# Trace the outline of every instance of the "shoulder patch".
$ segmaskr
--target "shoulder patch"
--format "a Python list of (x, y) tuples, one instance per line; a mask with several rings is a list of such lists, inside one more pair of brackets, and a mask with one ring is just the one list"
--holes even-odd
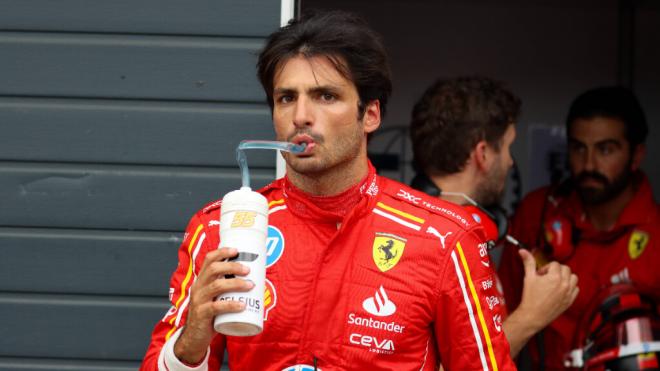
[(472, 224), (468, 213), (461, 207), (452, 203), (436, 198), (397, 182), (389, 181), (383, 192), (396, 199), (428, 211), (433, 214), (440, 215), (454, 221), (466, 229), (470, 228)]

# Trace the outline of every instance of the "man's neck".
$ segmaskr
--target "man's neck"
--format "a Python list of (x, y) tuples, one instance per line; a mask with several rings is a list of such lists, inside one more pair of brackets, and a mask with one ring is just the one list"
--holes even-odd
[[(439, 187), (442, 192), (449, 192), (462, 193), (471, 198), (475, 198), (475, 190), (476, 182), (474, 181), (474, 177), (468, 174), (464, 170), (464, 172), (441, 176), (432, 176), (431, 180)], [(441, 198), (460, 205), (467, 204), (466, 200), (460, 196), (450, 196), (441, 194)]]
[(635, 182), (631, 182), (621, 193), (611, 200), (601, 204), (595, 205), (584, 205), (584, 210), (588, 219), (595, 228), (600, 231), (606, 231), (611, 229), (616, 223), (623, 211), (631, 200), (634, 198), (636, 192), (636, 188)]
[(360, 163), (356, 161), (345, 165), (341, 165), (323, 172), (307, 174), (297, 173), (287, 166), (287, 176), (292, 184), (306, 193), (316, 196), (331, 196), (339, 194), (362, 181), (367, 176), (369, 167), (366, 159)]

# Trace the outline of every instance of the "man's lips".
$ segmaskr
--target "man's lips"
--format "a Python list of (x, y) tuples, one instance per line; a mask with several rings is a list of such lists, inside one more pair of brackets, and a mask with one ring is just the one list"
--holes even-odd
[(580, 186), (584, 187), (593, 188), (599, 188), (604, 186), (603, 182), (600, 180), (595, 179), (591, 178), (585, 178), (587, 179), (583, 179), (579, 182)]
[(598, 173), (582, 173), (578, 178), (578, 183), (581, 187), (596, 188), (600, 188), (605, 186), (609, 183), (606, 177)]
[(312, 150), (316, 145), (315, 141), (314, 140), (311, 136), (304, 134), (301, 134), (294, 136), (291, 140), (292, 143), (299, 145), (304, 143), (306, 145), (305, 150), (301, 153), (297, 153), (297, 155), (310, 155)]

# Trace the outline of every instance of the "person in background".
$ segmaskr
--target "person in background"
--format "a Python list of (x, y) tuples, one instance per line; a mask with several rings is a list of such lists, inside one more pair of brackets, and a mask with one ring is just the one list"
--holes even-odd
[[(544, 187), (527, 195), (513, 217), (511, 232), (525, 244), (539, 247), (548, 259), (555, 259), (567, 265), (579, 278), (581, 291), (573, 305), (546, 328), (541, 340), (530, 347), (536, 368), (562, 369), (564, 356), (571, 349), (578, 325), (591, 302), (602, 291), (613, 285), (625, 283), (635, 285), (642, 290), (660, 294), (660, 270), (656, 268), (660, 260), (660, 209), (654, 200), (650, 184), (640, 167), (645, 154), (645, 141), (648, 130), (643, 110), (632, 92), (624, 87), (601, 87), (587, 91), (576, 98), (571, 105), (566, 119), (567, 153), (570, 178), (560, 184)], [(517, 258), (515, 246), (507, 246), (504, 251), (499, 271), (508, 305), (513, 309), (525, 294), (526, 269)]]
[[(485, 229), (491, 231), (489, 239), (498, 241), (498, 229), (495, 223), (506, 224), (505, 214), (494, 207), (500, 203), (504, 192), (507, 174), (513, 164), (510, 148), (516, 136), (515, 126), (520, 110), (521, 101), (501, 83), (488, 78), (475, 76), (438, 80), (428, 87), (421, 99), (414, 106), (410, 128), (415, 164), (419, 171), (412, 183), (413, 187), (466, 207), (474, 212), (475, 219), (493, 227)], [(531, 337), (546, 326), (570, 305), (578, 294), (577, 278), (566, 265), (553, 262), (537, 271), (534, 256), (528, 251), (515, 249), (515, 258), (524, 268), (524, 288), (521, 301), (503, 322), (503, 328), (510, 345), (511, 354), (514, 358)], [(501, 296), (492, 299), (493, 305), (505, 305)], [(469, 200), (475, 201), (478, 207), (473, 207)]]
[(244, 302), (213, 300), (220, 293), (251, 290), (252, 283), (240, 278), (246, 274), (244, 265), (226, 260), (236, 255), (235, 248), (218, 249), (221, 202), (211, 203), (193, 216), (179, 252), (179, 264), (171, 279), (171, 309), (155, 327), (141, 370), (219, 370), (226, 349), (231, 370), (435, 370), (440, 359), (448, 370), (515, 370), (506, 339), (493, 319), (501, 315), (501, 307), (489, 307), (488, 298), (495, 295), (495, 289), (484, 285), (494, 279), (479, 253), (484, 240), (483, 228), (455, 205), (423, 195), (402, 184), (377, 175), (367, 156), (367, 135), (378, 129), (392, 88), (385, 49), (379, 37), (358, 17), (343, 12), (308, 14), (271, 34), (258, 58), (258, 75), (270, 105), (277, 139), (307, 146), (302, 154), (285, 154), (287, 175), (258, 191), (269, 200), (269, 233), (275, 242), (268, 258), (266, 298), (263, 333), (250, 337), (225, 336), (215, 332), (211, 323), (217, 314), (244, 310)]

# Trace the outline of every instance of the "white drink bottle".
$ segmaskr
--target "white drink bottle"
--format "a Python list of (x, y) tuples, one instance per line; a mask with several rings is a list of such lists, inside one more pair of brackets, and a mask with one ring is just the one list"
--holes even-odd
[(222, 334), (234, 336), (252, 336), (260, 333), (263, 327), (266, 257), (266, 245), (268, 222), (268, 203), (265, 197), (247, 187), (241, 187), (241, 189), (230, 192), (223, 197), (221, 210), (220, 225), (220, 247), (230, 247), (238, 249), (238, 256), (229, 260), (238, 262), (249, 267), (251, 272), (243, 278), (253, 282), (255, 286), (248, 292), (230, 292), (219, 295), (215, 300), (231, 300), (243, 302), (246, 310), (236, 313), (227, 313), (216, 316), (214, 323), (214, 329)]

